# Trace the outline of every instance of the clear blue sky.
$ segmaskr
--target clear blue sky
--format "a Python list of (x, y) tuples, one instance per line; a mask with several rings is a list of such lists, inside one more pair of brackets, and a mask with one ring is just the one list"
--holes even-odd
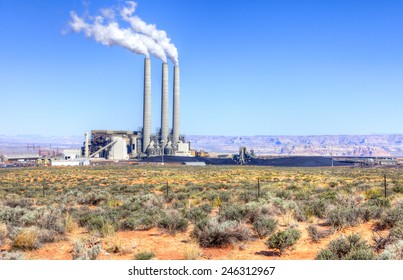
[[(166, 31), (178, 49), (181, 72), (181, 133), (212, 135), (291, 135), (403, 133), (403, 1), (383, 0), (303, 0), (227, 1), (205, 0), (139, 0), (136, 14), (144, 20)], [(138, 129), (142, 124), (143, 57), (118, 47), (107, 47), (73, 32), (64, 34), (72, 9), (81, 15), (85, 8), (82, 0), (57, 1), (45, 0), (0, 0), (0, 134), (80, 135), (92, 129)], [(161, 62), (152, 58), (153, 130), (160, 126), (160, 98)], [(91, 14), (95, 14), (102, 8), (123, 4), (123, 1), (90, 1), (86, 3)], [(172, 66), (170, 62), (170, 101), (172, 106)]]

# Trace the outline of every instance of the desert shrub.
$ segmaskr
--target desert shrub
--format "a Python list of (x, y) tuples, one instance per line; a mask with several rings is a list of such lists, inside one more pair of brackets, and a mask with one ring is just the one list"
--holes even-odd
[(19, 207), (23, 208), (26, 208), (31, 206), (34, 204), (34, 200), (30, 198), (22, 198), (14, 197), (16, 198), (6, 199), (5, 201), (5, 205), (10, 207), (13, 208)]
[(238, 195), (238, 199), (239, 201), (244, 203), (248, 203), (252, 201), (256, 200), (256, 193), (251, 191), (243, 191)]
[(98, 256), (100, 253), (102, 248), (101, 244), (102, 243), (93, 237), (87, 240), (75, 240), (71, 254), (72, 254), (72, 259), (75, 260), (95, 260)]
[(20, 220), (25, 214), (29, 212), (29, 210), (18, 207), (14, 208), (7, 206), (5, 206), (0, 208), (0, 222), (6, 223), (8, 225), (18, 226), (21, 222)]
[(6, 224), (2, 223), (0, 223), (0, 247), (3, 244), (8, 235), (8, 230)]
[(161, 218), (158, 222), (158, 227), (166, 230), (170, 233), (173, 234), (179, 231), (185, 231), (187, 228), (188, 224), (188, 220), (184, 218), (181, 214), (181, 213), (176, 210), (168, 210), (164, 212), (163, 213)]
[(211, 212), (213, 207), (209, 204), (204, 204), (202, 205), (201, 205), (198, 207), (208, 214)]
[(87, 193), (86, 193), (80, 197), (79, 196), (78, 202), (81, 204), (92, 205), (96, 206), (106, 202), (107, 200), (107, 196), (106, 192), (96, 191), (93, 190)]
[(319, 230), (316, 226), (312, 225), (309, 225), (307, 229), (309, 237), (310, 237), (312, 241), (316, 243), (317, 242), (321, 239), (330, 235), (333, 234), (334, 231), (330, 229), (328, 230)]
[(31, 250), (36, 249), (40, 247), (39, 236), (39, 231), (37, 227), (30, 227), (28, 228), (24, 228), (16, 230), (17, 232), (13, 233), (12, 240), (12, 247), (15, 249), (27, 250)]
[(66, 231), (65, 227), (64, 220), (61, 210), (53, 207), (49, 207), (51, 208), (44, 210), (43, 214), (42, 215), (39, 219), (38, 221), (38, 225), (43, 228), (62, 234)]
[(299, 240), (301, 236), (301, 232), (298, 230), (293, 228), (289, 228), (289, 229), (283, 231), (279, 231), (270, 236), (266, 242), (266, 246), (267, 245), (269, 249), (275, 249), (279, 250), (280, 255), (284, 253), (285, 251), (286, 250), (290, 248)]
[(240, 205), (229, 205), (221, 208), (219, 219), (221, 221), (231, 221), (231, 220), (240, 222), (244, 220), (245, 217), (247, 212), (245, 208), (246, 207), (244, 207)]
[(278, 223), (275, 219), (271, 218), (258, 217), (253, 223), (253, 227), (257, 234), (258, 234), (259, 238), (263, 238), (269, 235), (275, 231), (277, 227)]
[(365, 206), (360, 207), (360, 216), (362, 219), (362, 220), (366, 222), (371, 220), (374, 219), (379, 219), (381, 216), (383, 212), (383, 210), (381, 207), (369, 205), (365, 205)]
[(156, 255), (152, 252), (148, 251), (142, 251), (144, 252), (140, 252), (136, 254), (135, 255), (134, 259), (137, 260), (149, 260), (154, 258), (155, 256)]
[(295, 201), (289, 200), (284, 200), (280, 198), (276, 197), (277, 198), (273, 198), (271, 202), (272, 202), (274, 206), (278, 209), (279, 212), (284, 214), (285, 213), (289, 212), (290, 210), (294, 211), (298, 206)]
[(288, 200), (292, 198), (292, 192), (289, 190), (280, 189), (275, 192), (275, 195), (279, 198), (286, 200)]
[(374, 259), (374, 254), (371, 248), (366, 241), (361, 240), (361, 236), (358, 234), (353, 234), (346, 237), (345, 236), (341, 236), (334, 240), (330, 242), (327, 248), (321, 250), (316, 257), (317, 260), (369, 260)]
[(403, 193), (403, 185), (398, 185), (400, 186), (395, 186), (391, 189), (396, 193)]
[(112, 238), (107, 241), (107, 245), (108, 244), (105, 250), (109, 253), (115, 253), (113, 254), (119, 253), (123, 253), (121, 252), (125, 251), (122, 243), (120, 239), (116, 238)]
[(4, 252), (0, 252), (0, 260), (23, 260), (24, 258), (24, 254), (22, 252), (16, 251), (6, 252), (6, 251)]
[(250, 233), (249, 229), (242, 224), (235, 221), (226, 221), (220, 222), (215, 218), (213, 218), (208, 220), (202, 221), (196, 224), (194, 229), (193, 234), (199, 242), (200, 246), (205, 247), (224, 247), (230, 244), (234, 243), (238, 241), (247, 241), (250, 237)]
[(352, 226), (359, 224), (361, 221), (360, 214), (360, 210), (357, 208), (345, 208), (339, 207), (329, 212), (328, 217), (328, 223), (333, 227), (337, 229), (340, 229), (345, 227)]
[(332, 190), (325, 190), (319, 194), (318, 199), (322, 199), (326, 201), (332, 202), (336, 202), (337, 200), (337, 195), (336, 191)]
[(399, 204), (393, 208), (383, 213), (378, 222), (378, 228), (383, 229), (392, 228), (396, 225), (402, 223), (403, 223), (403, 204)]
[(326, 214), (326, 211), (328, 204), (325, 200), (321, 199), (317, 199), (319, 200), (312, 200), (308, 202), (305, 209), (305, 213), (307, 214), (311, 214), (319, 218), (325, 218)]
[(185, 213), (186, 218), (195, 223), (198, 221), (205, 219), (208, 217), (209, 212), (204, 211), (201, 207), (194, 207), (190, 209)]
[(399, 240), (403, 240), (403, 223), (399, 223), (401, 224), (398, 224), (390, 230), (390, 237), (392, 241), (393, 242)]
[(40, 229), (38, 233), (38, 239), (40, 243), (51, 243), (56, 241), (58, 236), (58, 234), (56, 231), (52, 230), (44, 229)]
[(364, 194), (366, 199), (374, 199), (381, 198), (384, 194), (383, 190), (379, 188), (372, 188), (367, 190), (366, 190)]
[(68, 233), (72, 232), (76, 227), (77, 229), (78, 224), (77, 223), (69, 213), (67, 213), (64, 220), (65, 228)]
[(108, 236), (112, 234), (116, 231), (116, 224), (115, 224), (103, 214), (89, 213), (85, 213), (84, 215), (80, 217), (79, 223), (81, 226), (85, 226), (89, 231), (94, 231), (100, 233), (103, 237)]
[(367, 201), (366, 204), (372, 206), (388, 208), (391, 206), (390, 200), (388, 198), (382, 197), (377, 197), (379, 198), (374, 198)]
[(140, 211), (142, 212), (136, 212), (131, 215), (121, 222), (120, 228), (124, 229), (133, 230), (147, 230), (155, 226), (156, 226), (157, 221), (156, 220), (153, 216), (148, 213), (144, 211)]
[(396, 242), (388, 245), (383, 252), (379, 257), (379, 259), (384, 260), (403, 260), (403, 240), (400, 240)]

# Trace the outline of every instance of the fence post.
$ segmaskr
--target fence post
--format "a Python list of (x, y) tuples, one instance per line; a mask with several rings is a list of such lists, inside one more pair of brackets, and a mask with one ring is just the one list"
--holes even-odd
[(384, 193), (385, 199), (387, 196), (387, 183), (386, 174), (384, 174)]
[(261, 198), (260, 197), (260, 178), (258, 178), (257, 191), (257, 199)]

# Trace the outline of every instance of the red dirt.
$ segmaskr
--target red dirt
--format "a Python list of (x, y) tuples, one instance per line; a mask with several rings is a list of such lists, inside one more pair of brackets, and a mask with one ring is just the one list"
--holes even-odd
[[(232, 245), (225, 248), (201, 248), (202, 256), (198, 259), (230, 260), (311, 260), (315, 258), (320, 249), (326, 247), (329, 242), (342, 234), (360, 233), (363, 238), (371, 243), (372, 229), (371, 231), (372, 223), (367, 223), (354, 227), (345, 229), (321, 240), (317, 243), (311, 242), (307, 232), (305, 229), (308, 224), (300, 223), (299, 229), (302, 231), (302, 237), (297, 243), (294, 250), (288, 251), (281, 256), (266, 247), (264, 240), (259, 239)], [(156, 228), (144, 231), (126, 231), (118, 232), (112, 237), (103, 239), (102, 244), (102, 252), (97, 259), (110, 260), (128, 260), (133, 259), (135, 254), (142, 251), (151, 251), (156, 255), (155, 259), (164, 260), (183, 260), (186, 247), (192, 240), (190, 237), (191, 227), (186, 232), (173, 235), (167, 234)], [(63, 260), (67, 260), (72, 259), (71, 254), (74, 240), (90, 236), (83, 228), (74, 231), (68, 234), (66, 240), (48, 244), (44, 244), (42, 248), (35, 250), (26, 252), (26, 259)], [(112, 245), (111, 239), (121, 242), (122, 253), (109, 253), (105, 250)]]

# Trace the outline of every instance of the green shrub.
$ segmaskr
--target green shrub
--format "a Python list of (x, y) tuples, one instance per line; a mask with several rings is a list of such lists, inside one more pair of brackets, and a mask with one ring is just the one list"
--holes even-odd
[(282, 231), (277, 232), (269, 237), (266, 243), (269, 249), (275, 249), (279, 250), (280, 255), (284, 253), (285, 251), (286, 250), (293, 246), (299, 240), (301, 236), (301, 232), (298, 230), (293, 228), (289, 228), (288, 230)]
[(100, 241), (95, 240), (94, 238), (91, 238), (87, 240), (75, 240), (74, 243), (72, 251), (72, 259), (75, 260), (96, 260), (101, 251), (102, 246), (101, 245)]
[(244, 220), (247, 212), (245, 208), (239, 205), (231, 205), (227, 206), (221, 208), (219, 219), (221, 221), (236, 221), (240, 222)]
[(21, 219), (25, 214), (29, 212), (29, 210), (18, 207), (14, 208), (7, 206), (3, 206), (5, 207), (0, 207), (0, 222), (6, 223), (7, 225), (20, 226), (21, 224)]
[(361, 221), (361, 214), (359, 208), (344, 208), (340, 207), (333, 210), (329, 212), (328, 217), (328, 222), (333, 228), (340, 229), (345, 227), (354, 226), (360, 223)]
[(134, 213), (128, 217), (122, 222), (120, 227), (123, 229), (134, 230), (147, 230), (155, 226), (156, 226), (156, 222), (153, 218), (153, 217), (144, 212), (136, 212)]
[(188, 220), (184, 218), (181, 214), (181, 213), (176, 210), (168, 210), (164, 212), (163, 213), (161, 218), (158, 222), (158, 227), (166, 230), (170, 233), (173, 234), (179, 231), (185, 231), (187, 228), (188, 224)]
[(403, 193), (403, 185), (398, 185), (400, 186), (395, 186), (391, 189), (396, 193)]
[(244, 241), (249, 240), (250, 236), (250, 232), (248, 228), (241, 224), (235, 221), (226, 221), (220, 222), (215, 218), (208, 220), (202, 221), (196, 224), (194, 229), (193, 234), (199, 242), (200, 246), (205, 247), (224, 247), (230, 244), (232, 244), (238, 241)]
[(307, 229), (309, 235), (312, 241), (316, 243), (317, 242), (321, 239), (330, 235), (333, 234), (334, 231), (330, 229), (331, 230), (326, 230), (320, 231), (316, 226), (312, 225), (309, 225)]
[(60, 209), (56, 209), (56, 208), (51, 207), (48, 209), (44, 210), (42, 215), (39, 219), (38, 221), (38, 225), (43, 228), (62, 234), (66, 231), (64, 222), (64, 218), (62, 213)]
[(187, 211), (185, 215), (187, 219), (188, 219), (194, 223), (195, 223), (198, 221), (200, 221), (207, 218), (209, 213), (210, 212), (207, 212), (200, 207), (193, 207)]
[(277, 227), (278, 223), (275, 219), (269, 218), (260, 217), (253, 222), (253, 227), (257, 234), (258, 234), (259, 238), (263, 238), (269, 235), (275, 231)]
[(38, 234), (38, 238), (40, 243), (51, 243), (56, 241), (58, 234), (58, 233), (52, 230), (44, 229), (40, 229)]
[(144, 252), (140, 252), (135, 255), (134, 259), (137, 260), (149, 260), (154, 258), (155, 256), (156, 255), (152, 252), (146, 251), (142, 251)]
[(403, 204), (400, 204), (389, 210), (383, 213), (378, 223), (378, 228), (383, 229), (393, 228), (394, 226), (398, 224), (403, 223)]
[(374, 259), (375, 256), (371, 248), (366, 241), (361, 240), (360, 234), (353, 234), (346, 237), (345, 236), (341, 236), (334, 240), (330, 242), (327, 248), (321, 250), (316, 257), (317, 260), (369, 260)]
[(384, 251), (379, 257), (379, 259), (384, 260), (403, 260), (403, 240), (400, 240), (396, 242), (387, 246), (386, 247)]

